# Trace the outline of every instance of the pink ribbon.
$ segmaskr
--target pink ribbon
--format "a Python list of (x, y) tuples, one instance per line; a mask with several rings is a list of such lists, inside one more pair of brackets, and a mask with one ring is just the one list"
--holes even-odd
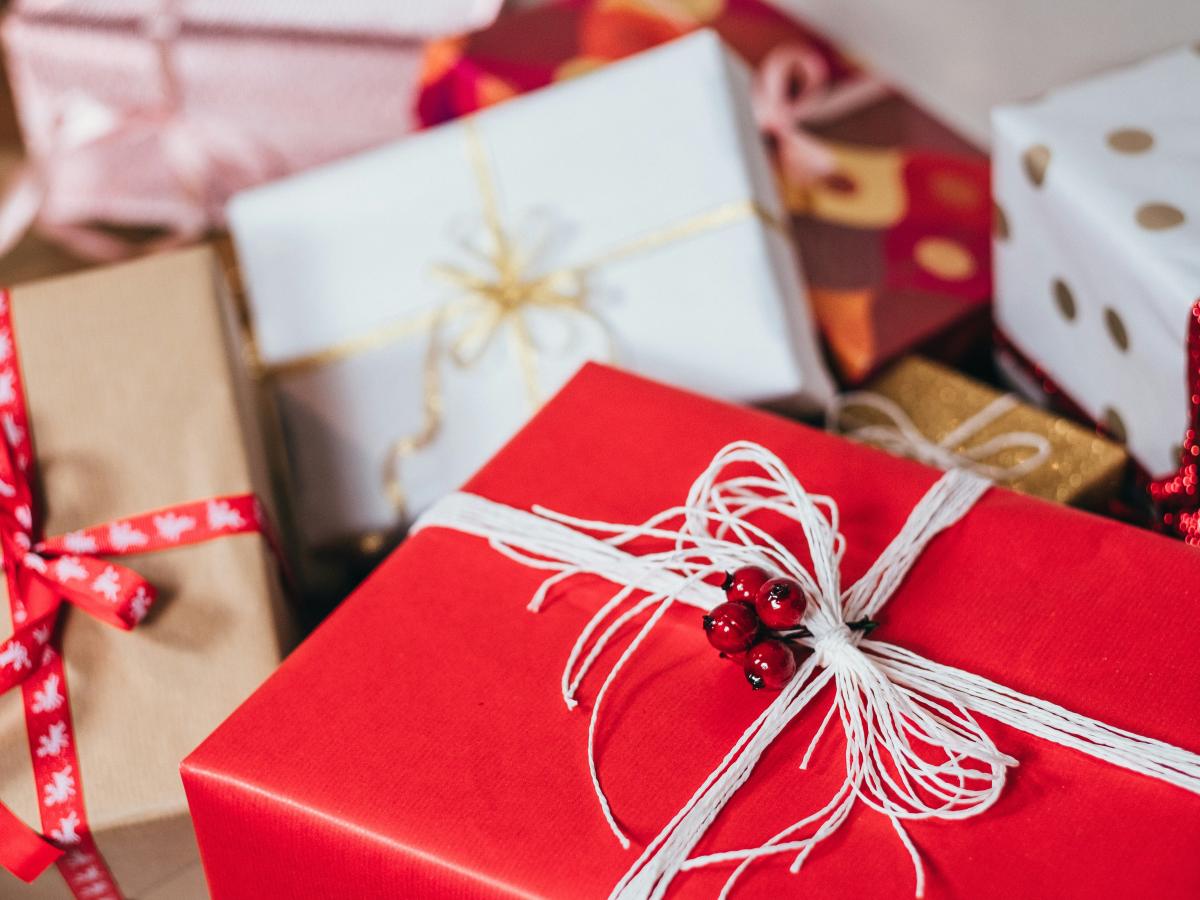
[(788, 44), (773, 49), (759, 67), (753, 91), (753, 109), (760, 129), (775, 144), (782, 173), (789, 184), (809, 185), (833, 174), (837, 167), (836, 159), (828, 146), (807, 132), (804, 126), (838, 118), (882, 98), (888, 90), (885, 84), (870, 75), (859, 75), (840, 83), (831, 83), (828, 62), (816, 49), (807, 44)]
[[(238, 190), (284, 175), (287, 169), (278, 157), (231, 122), (195, 117), (186, 112), (173, 49), (181, 27), (172, 0), (164, 0), (164, 10), (142, 22), (143, 33), (155, 49), (163, 95), (161, 107), (149, 110), (123, 110), (114, 112), (115, 123), (102, 134), (80, 140), (69, 138), (69, 110), (60, 113), (51, 150), (25, 160), (11, 178), (0, 202), (0, 255), (9, 252), (32, 228), (84, 259), (115, 260), (139, 253), (170, 248), (191, 242), (224, 221), (224, 203)], [(147, 139), (157, 142), (162, 160), (183, 191), (186, 202), (155, 224), (167, 233), (155, 240), (129, 240), (55, 209), (50, 199), (59, 171), (68, 166), (88, 173), (83, 193), (103, 196), (106, 168), (126, 148)]]

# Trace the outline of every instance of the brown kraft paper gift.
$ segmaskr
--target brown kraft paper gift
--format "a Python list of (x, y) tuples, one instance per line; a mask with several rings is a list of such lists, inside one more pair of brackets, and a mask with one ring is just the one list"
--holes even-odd
[[(47, 534), (58, 534), (179, 503), (251, 491), (268, 503), (268, 476), (229, 298), (215, 255), (209, 248), (198, 248), (17, 288), (11, 293), (14, 324), (38, 466)], [(144, 622), (126, 633), (67, 606), (63, 647), (80, 767), (79, 780), (91, 829), (123, 892), (140, 900), (206, 895), (178, 770), (179, 761), (273, 670), (292, 637), (272, 553), (262, 536), (247, 534), (122, 559), (158, 589), (159, 599)], [(29, 824), (40, 829), (20, 690), (0, 696), (0, 799)], [(0, 871), (0, 896), (70, 898), (60, 874), (51, 868), (29, 887)]]

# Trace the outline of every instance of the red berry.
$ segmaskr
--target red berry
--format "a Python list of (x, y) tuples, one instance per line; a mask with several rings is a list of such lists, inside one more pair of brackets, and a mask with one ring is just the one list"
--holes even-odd
[(746, 677), (754, 690), (765, 688), (773, 690), (781, 690), (795, 674), (797, 667), (796, 657), (788, 644), (780, 640), (766, 639), (754, 645), (748, 654), (745, 669)]
[(759, 628), (758, 618), (753, 609), (747, 605), (739, 602), (726, 602), (718, 606), (708, 615), (704, 616), (703, 623), (711, 646), (724, 653), (738, 653), (747, 649), (753, 642)]
[(741, 567), (727, 574), (723, 586), (728, 600), (744, 602), (753, 605), (760, 589), (770, 578), (770, 574), (765, 570), (757, 566), (750, 565)]
[(777, 578), (766, 582), (761, 588), (756, 598), (755, 607), (757, 614), (766, 627), (773, 630), (783, 630), (799, 626), (804, 617), (807, 601), (800, 586), (795, 580), (787, 578)]

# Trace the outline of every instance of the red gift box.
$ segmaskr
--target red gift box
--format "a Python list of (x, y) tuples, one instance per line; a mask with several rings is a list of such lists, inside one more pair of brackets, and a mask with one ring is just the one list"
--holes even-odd
[[(587, 71), (707, 26), (759, 72), (758, 122), (781, 163), (781, 141), (814, 135), (830, 155), (824, 177), (779, 165), (782, 192), (793, 215), (793, 230), (804, 259), (811, 303), (843, 381), (859, 383), (890, 361), (915, 349), (949, 361), (964, 356), (986, 339), (991, 288), (991, 206), (987, 157), (903, 97), (864, 83), (871, 80), (855, 62), (795, 19), (760, 0), (721, 0), (698, 4), (652, 2), (648, 0), (561, 0), (504, 14), (490, 28), (430, 45), (416, 110), (423, 125), (438, 124)], [(800, 51), (823, 75), (796, 66)]]
[[(670, 610), (608, 689), (595, 740), (600, 779), (635, 849), (622, 851), (601, 817), (586, 766), (588, 717), (601, 677), (585, 678), (577, 710), (566, 710), (558, 686), (568, 651), (613, 586), (588, 577), (560, 583), (537, 616), (525, 606), (547, 574), (516, 563), (479, 538), (433, 526), (416, 533), (184, 765), (184, 777), (214, 900), (269, 897), (604, 896), (776, 695), (750, 692), (739, 670), (709, 648), (696, 610)], [(1197, 748), (1199, 658), (1186, 616), (1200, 598), (1200, 556), (1181, 543), (1000, 489), (992, 489), (958, 522), (933, 540), (879, 615), (878, 637), (893, 644), (1114, 726), (1186, 747)], [(639, 522), (680, 503), (718, 450), (733, 440), (754, 441), (778, 453), (808, 489), (835, 498), (847, 547), (840, 567), (847, 586), (866, 571), (939, 475), (926, 468), (766, 414), (733, 407), (590, 365), (463, 489), (521, 510), (539, 505), (596, 521)], [(999, 749), (1019, 761), (994, 806), (972, 819), (904, 822), (927, 875), (926, 897), (1117, 896), (1196, 897), (1200, 890), (1200, 796), (976, 715)], [(804, 771), (799, 764), (830, 706), (829, 688), (784, 729), (701, 841), (700, 852), (750, 848), (827, 803), (846, 777), (845, 743), (836, 718)], [(889, 819), (859, 803), (841, 829), (814, 850), (799, 875), (788, 874), (788, 856), (758, 861), (742, 877), (734, 896), (913, 896), (913, 866)], [(715, 896), (733, 867), (720, 865), (681, 874), (671, 896)], [(619, 657), (632, 631), (598, 660), (602, 671)], [(791, 548), (804, 546), (794, 527), (774, 534)]]

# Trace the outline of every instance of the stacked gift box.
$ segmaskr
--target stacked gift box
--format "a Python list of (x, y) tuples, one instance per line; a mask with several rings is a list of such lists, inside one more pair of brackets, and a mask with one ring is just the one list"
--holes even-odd
[[(1200, 149), (1200, 51), (1146, 25), (1013, 74), (998, 63), (1010, 30), (983, 17), (934, 35), (856, 2), (803, 19), (766, 0), (247, 4), (218, 0), (18, 0), (0, 22), (12, 111), (0, 132), (7, 179), (0, 205), (0, 513), (7, 620), (0, 645), (0, 894), (77, 900), (312, 897), (1088, 896), (1195, 897), (1200, 890), (1200, 754), (1189, 608), (1200, 597)], [(1071, 20), (1072, 4), (1049, 14), (1010, 10), (1014, 24)]]

